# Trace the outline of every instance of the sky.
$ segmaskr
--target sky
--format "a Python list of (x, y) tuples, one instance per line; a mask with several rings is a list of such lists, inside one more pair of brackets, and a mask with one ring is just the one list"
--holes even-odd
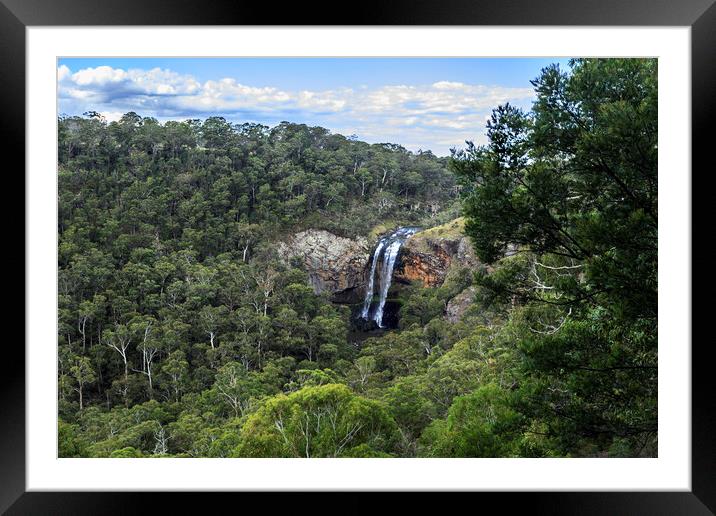
[(60, 115), (73, 116), (96, 110), (110, 122), (131, 111), (163, 121), (221, 116), (234, 123), (253, 122), (273, 126), (283, 121), (323, 126), (331, 131), (372, 143), (397, 143), (411, 150), (430, 150), (439, 155), (448, 155), (453, 147), (464, 147), (466, 140), (485, 144), (485, 125), (493, 107), (508, 102), (528, 110), (534, 98), (531, 82), (547, 64), (555, 63), (568, 70), (568, 58), (155, 58), (63, 58), (58, 60), (58, 110)]

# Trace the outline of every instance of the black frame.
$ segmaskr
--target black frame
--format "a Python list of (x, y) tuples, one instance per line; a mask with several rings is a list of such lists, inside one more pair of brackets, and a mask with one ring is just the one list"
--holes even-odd
[[(716, 83), (716, 0), (515, 0), (446, 0), (427, 2), (399, 0), (350, 4), (349, 15), (335, 16), (329, 20), (317, 18), (316, 12), (334, 12), (337, 6), (314, 9), (299, 1), (279, 6), (263, 2), (175, 0), (167, 3), (160, 0), (67, 0), (0, 0), (0, 89), (2, 146), (8, 150), (3, 156), (20, 156), (20, 167), (24, 167), (25, 124), (25, 27), (44, 25), (346, 25), (452, 25), (691, 26), (692, 44), (692, 162), (713, 165), (712, 140)], [(487, 500), (512, 508), (516, 502), (529, 508), (530, 513), (571, 514), (707, 514), (716, 512), (716, 406), (710, 376), (711, 363), (707, 358), (712, 339), (693, 340), (692, 353), (692, 492), (474, 493), (468, 503), (483, 505)], [(3, 352), (16, 354), (2, 361), (7, 365), (0, 377), (0, 429), (0, 510), (13, 514), (96, 514), (149, 511), (148, 497), (157, 498), (164, 510), (186, 503), (186, 494), (90, 493), (25, 493), (25, 395), (24, 350), (6, 339)], [(692, 268), (708, 272), (705, 260), (695, 261), (692, 256)], [(240, 493), (244, 508), (247, 497), (261, 504), (256, 494)], [(234, 494), (207, 494), (223, 503)], [(692, 214), (693, 222), (708, 221), (706, 213)], [(692, 303), (695, 310), (706, 310), (707, 304)], [(358, 503), (342, 502), (342, 507), (358, 507)], [(413, 493), (412, 498), (420, 503), (424, 496)], [(271, 495), (272, 506), (278, 497)], [(17, 186), (24, 191), (24, 181)], [(692, 187), (692, 192), (705, 192)]]

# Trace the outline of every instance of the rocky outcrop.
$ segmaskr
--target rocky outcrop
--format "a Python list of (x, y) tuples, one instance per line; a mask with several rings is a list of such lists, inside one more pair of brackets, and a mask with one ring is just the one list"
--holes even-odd
[(437, 287), (442, 285), (452, 260), (449, 255), (442, 248), (437, 248), (431, 253), (426, 253), (417, 251), (409, 246), (405, 246), (402, 250), (398, 265), (395, 270), (394, 276), (397, 281), (410, 282), (420, 282), (426, 287)]
[[(339, 236), (324, 230), (309, 229), (292, 235), (278, 245), (278, 253), (286, 262), (297, 261), (308, 273), (311, 286), (317, 294), (328, 294), (335, 303), (361, 303), (364, 297), (374, 245), (364, 238), (351, 239)], [(407, 240), (400, 250), (393, 275), (392, 292), (400, 288), (401, 283), (418, 283), (428, 287), (437, 287), (442, 285), (451, 266), (455, 264), (473, 267), (479, 264), (468, 238), (463, 233), (464, 224), (461, 218), (443, 225), (418, 232)]]
[(296, 234), (279, 244), (278, 249), (279, 254), (286, 262), (297, 258), (308, 273), (311, 286), (317, 294), (327, 293), (332, 296), (333, 301), (347, 303), (359, 302), (364, 297), (366, 268), (370, 259), (370, 250), (367, 240), (363, 238), (354, 240), (338, 236), (327, 231), (310, 229)]
[(473, 301), (476, 292), (476, 288), (471, 286), (467, 288), (458, 294), (449, 301), (446, 307), (445, 315), (448, 320), (453, 323), (458, 322), (462, 317), (462, 316), (471, 305)]
[(417, 233), (404, 244), (399, 259), (399, 263), (395, 270), (394, 277), (397, 281), (410, 282), (420, 281), (425, 287), (436, 287), (442, 285), (450, 267), (456, 263), (460, 265), (474, 267), (479, 263), (475, 255), (469, 240), (463, 233), (463, 223), (461, 218), (441, 226)]

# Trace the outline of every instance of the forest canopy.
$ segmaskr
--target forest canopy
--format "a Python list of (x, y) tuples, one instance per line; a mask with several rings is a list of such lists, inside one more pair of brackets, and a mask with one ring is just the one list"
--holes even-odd
[[(653, 59), (578, 59), (566, 71), (551, 65), (532, 81), (536, 99), (528, 112), (507, 104), (496, 106), (487, 125), (487, 145), (468, 144), (448, 159), (392, 144), (370, 144), (307, 125), (283, 122), (272, 128), (255, 123), (234, 124), (221, 117), (163, 122), (131, 112), (109, 123), (97, 112), (58, 119), (58, 334), (59, 456), (64, 457), (502, 457), (655, 456), (657, 452), (657, 67)], [(399, 292), (399, 327), (358, 340), (350, 308), (314, 291), (301, 264), (280, 258), (276, 246), (298, 230), (323, 229), (343, 237), (375, 239), (377, 229), (411, 225), (432, 228), (461, 217), (481, 267), (453, 267), (439, 286), (408, 285)], [(447, 320), (449, 301), (469, 291), (475, 296), (460, 320)]]

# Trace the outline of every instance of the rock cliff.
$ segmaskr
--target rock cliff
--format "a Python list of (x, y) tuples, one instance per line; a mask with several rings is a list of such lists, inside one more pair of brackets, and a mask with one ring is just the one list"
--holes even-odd
[[(324, 230), (309, 229), (292, 235), (278, 245), (278, 253), (285, 261), (298, 260), (308, 274), (310, 283), (316, 293), (330, 295), (332, 300), (339, 303), (359, 303), (363, 301), (374, 245), (364, 238), (351, 239), (342, 237)], [(418, 232), (406, 241), (400, 251), (394, 271), (392, 290), (400, 288), (400, 284), (418, 282), (427, 287), (437, 287), (442, 285), (452, 264), (467, 266), (476, 266), (478, 262), (470, 243), (463, 233), (464, 219), (457, 219), (446, 224)]]
[(472, 305), (476, 291), (476, 287), (470, 286), (451, 299), (447, 304), (445, 314), (447, 320), (454, 323), (459, 321), (470, 306)]
[(408, 282), (420, 281), (425, 287), (436, 287), (442, 285), (449, 269), (454, 262), (464, 266), (476, 266), (478, 262), (468, 238), (463, 234), (464, 220), (460, 218), (443, 225), (420, 232), (407, 241), (401, 250), (398, 265), (395, 270), (394, 276), (397, 281)]
[(298, 258), (308, 274), (310, 283), (317, 294), (328, 293), (335, 302), (351, 303), (361, 301), (364, 294), (366, 271), (370, 258), (370, 250), (367, 240), (363, 238), (354, 240), (338, 236), (327, 231), (310, 229), (293, 235), (278, 245), (279, 255), (287, 261)]

